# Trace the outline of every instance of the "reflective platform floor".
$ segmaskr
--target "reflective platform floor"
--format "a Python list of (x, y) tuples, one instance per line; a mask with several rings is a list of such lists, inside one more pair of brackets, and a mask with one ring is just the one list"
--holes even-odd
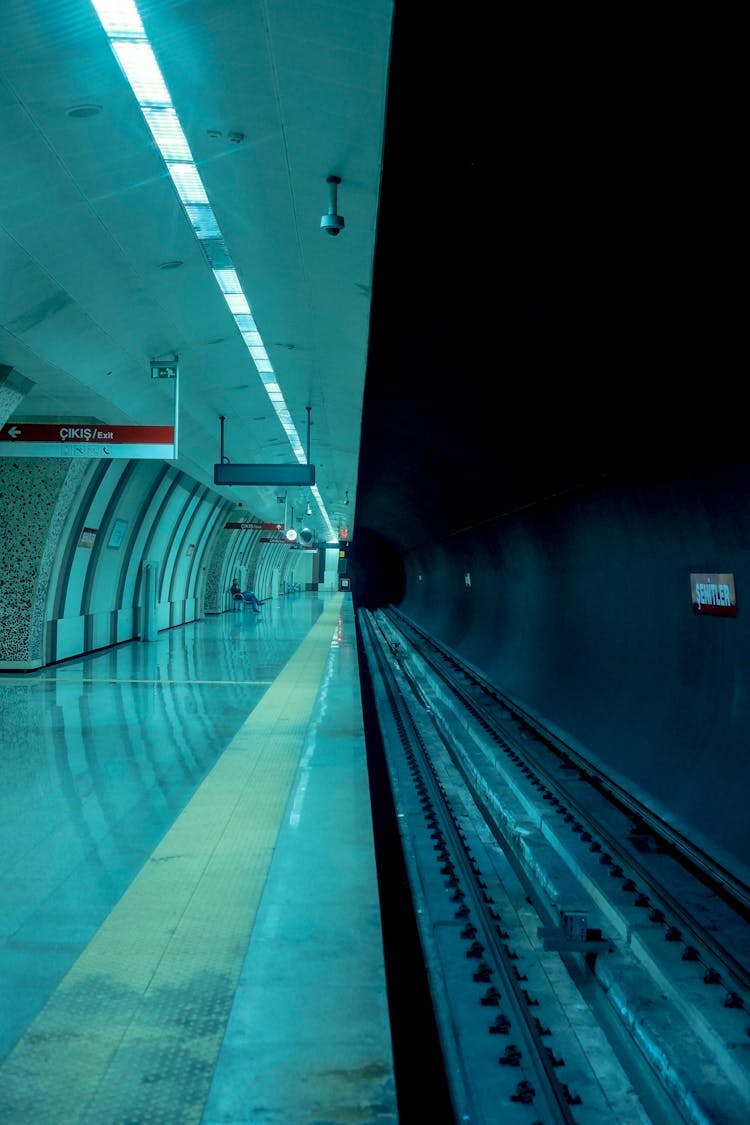
[(0, 1121), (15, 1125), (251, 1122), (278, 1125), (397, 1122), (397, 1115), (353, 610), (349, 593), (321, 592), (286, 596), (266, 603), (259, 614), (239, 610), (24, 676), (0, 675)]

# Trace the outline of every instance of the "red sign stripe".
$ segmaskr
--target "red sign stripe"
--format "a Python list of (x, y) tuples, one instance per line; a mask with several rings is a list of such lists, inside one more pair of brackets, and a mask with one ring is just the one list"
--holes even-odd
[(9, 442), (48, 442), (64, 444), (68, 442), (98, 444), (172, 444), (174, 440), (174, 426), (150, 426), (68, 423), (27, 423), (10, 421), (0, 429), (0, 441)]

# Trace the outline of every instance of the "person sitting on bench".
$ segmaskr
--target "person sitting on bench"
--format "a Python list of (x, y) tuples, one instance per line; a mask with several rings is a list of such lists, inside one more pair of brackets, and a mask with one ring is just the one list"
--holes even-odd
[(245, 603), (251, 604), (254, 612), (260, 612), (260, 607), (261, 603), (260, 601), (252, 590), (247, 590), (242, 593), (242, 598)]
[(244, 607), (244, 598), (240, 584), (236, 576), (232, 581), (230, 588), (230, 593), (235, 604), (235, 608)]

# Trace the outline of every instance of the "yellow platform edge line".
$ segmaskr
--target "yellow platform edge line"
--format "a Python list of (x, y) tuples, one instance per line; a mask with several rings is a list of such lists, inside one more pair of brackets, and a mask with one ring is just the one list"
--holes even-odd
[(0, 1121), (15, 1125), (139, 1120), (199, 1121), (207, 1094), (280, 827), (298, 765), (311, 712), (330, 651), (344, 595), (335, 595), (219, 759), (0, 1069)]

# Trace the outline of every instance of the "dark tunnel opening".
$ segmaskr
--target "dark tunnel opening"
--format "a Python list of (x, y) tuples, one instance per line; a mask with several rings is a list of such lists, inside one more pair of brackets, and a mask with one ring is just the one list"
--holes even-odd
[(398, 605), (404, 598), (406, 581), (403, 562), (395, 547), (386, 537), (368, 528), (356, 528), (349, 551), (348, 562), (351, 581), (353, 601), (356, 607), (374, 610), (391, 604)]

